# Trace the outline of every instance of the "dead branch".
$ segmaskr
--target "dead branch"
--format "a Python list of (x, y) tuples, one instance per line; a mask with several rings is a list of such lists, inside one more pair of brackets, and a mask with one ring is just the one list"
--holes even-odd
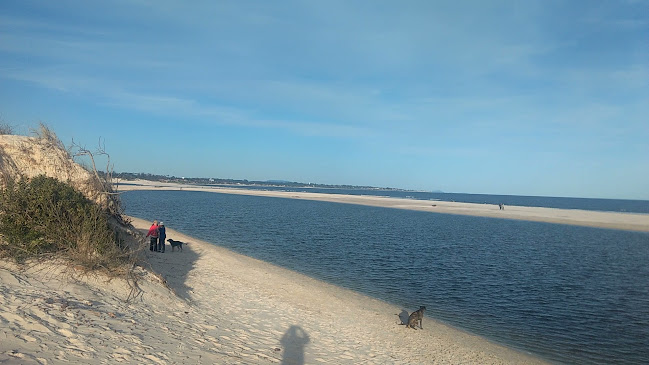
[(98, 150), (93, 153), (84, 146), (77, 144), (73, 138), (72, 143), (72, 148), (78, 150), (74, 153), (73, 157), (85, 156), (89, 157), (92, 164), (92, 171), (97, 179), (98, 183), (105, 189), (104, 182), (99, 175), (96, 165), (94, 157), (96, 155), (105, 155), (109, 157), (105, 150), (101, 146), (101, 138)]

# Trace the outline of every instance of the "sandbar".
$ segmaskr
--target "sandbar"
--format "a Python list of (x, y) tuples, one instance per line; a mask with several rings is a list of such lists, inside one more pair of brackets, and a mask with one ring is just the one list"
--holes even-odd
[(214, 186), (202, 186), (186, 184), (157, 182), (142, 180), (135, 180), (118, 186), (118, 191), (147, 190), (168, 190), (201, 191), (217, 193), (311, 200), (381, 207), (413, 210), (434, 213), (476, 216), (503, 219), (509, 219), (614, 229), (645, 232), (649, 232), (649, 214), (594, 211), (585, 210), (519, 206), (506, 206), (504, 210), (500, 210), (498, 205), (440, 201), (433, 201), (361, 195), (332, 194), (308, 192), (295, 192), (260, 190)]

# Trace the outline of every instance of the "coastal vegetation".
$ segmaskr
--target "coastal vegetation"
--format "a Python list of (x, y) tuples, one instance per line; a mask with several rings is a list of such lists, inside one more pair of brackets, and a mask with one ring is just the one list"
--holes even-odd
[(121, 172), (115, 172), (114, 177), (121, 180), (137, 180), (135, 179), (171, 183), (179, 183), (201, 185), (230, 185), (249, 186), (272, 187), (313, 188), (336, 189), (355, 189), (405, 191), (404, 189), (385, 187), (364, 186), (341, 184), (329, 184), (311, 183), (295, 182), (283, 180), (268, 180), (262, 181), (242, 179), (211, 178), (205, 177), (179, 177), (168, 175), (164, 175), (145, 173)]
[(0, 121), (0, 135), (9, 135), (13, 134), (13, 127), (7, 123), (2, 121)]
[(91, 269), (101, 267), (112, 269), (124, 263), (129, 256), (123, 240), (118, 232), (109, 224), (110, 216), (99, 204), (91, 201), (69, 185), (47, 176), (40, 175), (30, 179), (10, 180), (0, 192), (0, 233), (4, 238), (0, 248), (0, 255), (11, 257), (20, 262), (47, 254), (63, 254), (75, 263)]
[[(34, 137), (10, 136), (11, 127), (0, 127), (0, 136), (5, 143), (0, 143), (0, 257), (12, 259), (19, 263), (26, 263), (31, 260), (62, 259), (73, 266), (87, 271), (100, 269), (113, 274), (127, 273), (134, 265), (138, 247), (128, 220), (122, 213), (119, 197), (112, 192), (110, 174), (105, 173), (99, 174), (95, 166), (95, 153), (75, 144), (67, 150), (63, 144), (47, 126), (41, 124)], [(91, 167), (83, 167), (74, 161), (74, 156), (86, 156), (92, 163)], [(106, 153), (100, 149), (99, 154)]]

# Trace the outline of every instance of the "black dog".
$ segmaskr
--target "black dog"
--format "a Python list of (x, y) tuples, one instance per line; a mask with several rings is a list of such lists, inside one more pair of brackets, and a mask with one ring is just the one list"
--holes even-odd
[(182, 251), (182, 245), (187, 243), (185, 243), (180, 241), (178, 241), (171, 239), (166, 240), (169, 242), (172, 248), (172, 252), (174, 251), (175, 247), (179, 247), (179, 250)]

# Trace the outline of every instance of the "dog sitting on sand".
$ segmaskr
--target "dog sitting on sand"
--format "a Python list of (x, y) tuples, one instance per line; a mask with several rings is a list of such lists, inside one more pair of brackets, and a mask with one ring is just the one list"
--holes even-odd
[(180, 241), (178, 241), (171, 239), (166, 240), (170, 243), (172, 249), (172, 253), (174, 251), (175, 247), (178, 247), (181, 252), (182, 250), (182, 244), (188, 244)]
[(408, 322), (406, 325), (407, 328), (411, 328), (416, 329), (417, 322), (419, 324), (419, 328), (423, 329), (422, 322), (424, 314), (426, 307), (424, 306), (420, 306), (420, 308), (409, 315)]

